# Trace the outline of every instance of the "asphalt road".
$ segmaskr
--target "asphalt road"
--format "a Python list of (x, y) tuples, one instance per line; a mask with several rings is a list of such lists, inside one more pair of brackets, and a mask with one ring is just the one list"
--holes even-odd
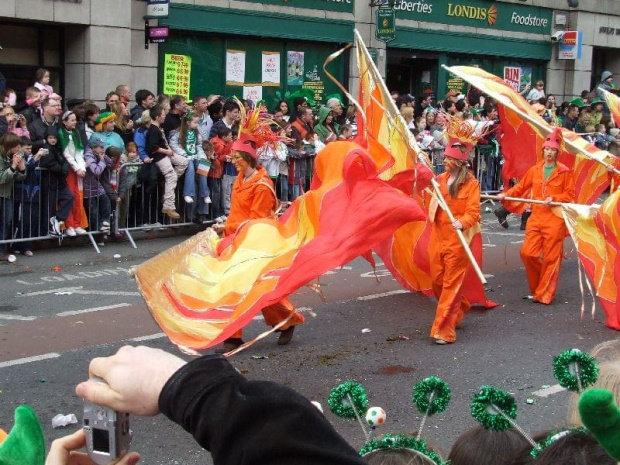
[[(307, 323), (298, 330), (290, 346), (277, 347), (275, 334), (232, 358), (232, 363), (250, 378), (277, 380), (326, 406), (330, 388), (350, 378), (365, 385), (371, 404), (387, 409), (388, 423), (380, 433), (410, 431), (419, 427), (421, 417), (410, 402), (412, 385), (427, 375), (439, 375), (451, 385), (453, 396), (448, 410), (429, 419), (423, 435), (447, 452), (458, 435), (475, 424), (468, 411), (472, 394), (482, 384), (492, 384), (514, 394), (518, 404), (518, 422), (530, 432), (563, 424), (569, 394), (555, 391), (551, 365), (553, 356), (570, 347), (589, 350), (600, 342), (618, 337), (618, 333), (605, 328), (600, 307), (593, 320), (589, 314), (580, 320), (581, 297), (575, 258), (565, 261), (556, 302), (545, 307), (522, 299), (527, 289), (518, 254), (523, 233), (514, 228), (501, 230), (492, 215), (485, 213), (483, 223), (485, 247), (485, 272), (489, 277), (488, 297), (502, 304), (491, 311), (473, 310), (466, 318), (455, 345), (435, 346), (427, 337), (435, 312), (435, 300), (403, 291), (381, 265), (377, 270), (380, 283), (365, 261), (355, 261), (320, 278), (323, 301), (317, 292), (303, 287), (292, 300), (306, 311)], [(99, 256), (89, 247), (42, 250), (31, 259), (20, 257), (15, 265), (0, 265), (0, 427), (10, 429), (14, 408), (24, 402), (34, 407), (42, 421), (48, 445), (53, 439), (77, 430), (77, 425), (53, 430), (50, 419), (58, 413), (74, 413), (81, 419), (82, 402), (74, 393), (74, 386), (86, 378), (89, 359), (112, 354), (124, 344), (144, 344), (178, 353), (155, 325), (126, 270), (180, 241), (182, 237), (157, 239), (139, 241), (137, 250), (124, 243), (106, 245)], [(144, 464), (211, 463), (208, 453), (198, 447), (189, 435), (163, 417), (146, 419), (134, 418), (134, 449), (142, 453)], [(356, 448), (364, 442), (358, 424), (337, 418), (328, 411), (325, 415)], [(247, 337), (264, 331), (264, 322), (256, 320), (246, 330)]]

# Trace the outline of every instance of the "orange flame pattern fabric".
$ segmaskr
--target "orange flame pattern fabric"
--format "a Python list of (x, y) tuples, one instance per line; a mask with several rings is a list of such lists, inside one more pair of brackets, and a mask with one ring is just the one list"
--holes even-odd
[(616, 330), (620, 330), (620, 301), (619, 297), (620, 273), (620, 190), (616, 190), (599, 208), (583, 205), (567, 205), (562, 207), (565, 220), (572, 238), (576, 245), (578, 252), (579, 259), (593, 287), (606, 315), (606, 326)]
[[(514, 178), (522, 178), (528, 169), (542, 159), (542, 146), (546, 137), (553, 129), (550, 125), (543, 120), (521, 95), (505, 84), (501, 78), (475, 67), (458, 66), (460, 67), (445, 67), (448, 71), (462, 78), (497, 101), (503, 137), (500, 141), (504, 158), (502, 173), (505, 189), (509, 188), (509, 179)], [(610, 162), (612, 155), (597, 148), (573, 132), (563, 129), (562, 133), (564, 138), (564, 147), (558, 159), (573, 171), (577, 195), (577, 202), (583, 204), (591, 204), (602, 194), (609, 184), (606, 168), (596, 160)]]
[(614, 94), (603, 89), (598, 89), (602, 94), (609, 109), (613, 119), (616, 127), (620, 127), (620, 97)]

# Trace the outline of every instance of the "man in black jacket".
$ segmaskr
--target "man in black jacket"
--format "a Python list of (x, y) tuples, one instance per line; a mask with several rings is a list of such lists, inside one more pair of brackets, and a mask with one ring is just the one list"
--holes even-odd
[(35, 153), (45, 144), (45, 135), (48, 127), (52, 126), (58, 129), (58, 120), (57, 116), (59, 108), (61, 108), (61, 103), (57, 100), (49, 98), (45, 98), (41, 104), (43, 113), (41, 117), (34, 120), (33, 123), (28, 126), (28, 129), (33, 146), (33, 152)]
[[(202, 447), (211, 452), (215, 465), (324, 465), (362, 465), (367, 463), (333, 428), (321, 412), (299, 393), (274, 382), (247, 380), (223, 356), (207, 355), (187, 363), (182, 359), (158, 349), (124, 346), (115, 356), (92, 359), (89, 370), (92, 376), (102, 378), (107, 384), (88, 381), (77, 386), (76, 393), (81, 398), (136, 415), (151, 416), (162, 413), (188, 431)], [(56, 454), (63, 449), (63, 438), (54, 442), (49, 455)]]

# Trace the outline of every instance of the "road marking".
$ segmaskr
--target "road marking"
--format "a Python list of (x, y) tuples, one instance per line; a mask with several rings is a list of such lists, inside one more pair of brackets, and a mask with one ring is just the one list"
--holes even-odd
[(522, 233), (515, 233), (505, 232), (487, 231), (482, 232), (485, 234), (490, 234), (504, 236), (515, 236), (522, 237), (525, 235)]
[(364, 296), (357, 297), (357, 300), (362, 301), (371, 300), (375, 299), (389, 296), (394, 295), (410, 293), (410, 291), (409, 290), (399, 289), (401, 290), (397, 290), (381, 293)]
[[(65, 288), (58, 288), (41, 291), (30, 292), (28, 293), (18, 294), (19, 297), (29, 297), (48, 294), (65, 293), (69, 292), (73, 294), (86, 295), (102, 295), (125, 296), (140, 296), (140, 293), (136, 291), (111, 291), (89, 290), (85, 290), (80, 287), (69, 287)], [(66, 294), (60, 294), (63, 295), (68, 295)]]
[(521, 240), (519, 241), (512, 241), (509, 243), (514, 244), (521, 244), (525, 241)]
[(558, 384), (551, 386), (550, 387), (539, 390), (533, 392), (533, 395), (537, 395), (536, 396), (545, 398), (551, 395), (556, 394), (565, 390), (566, 389), (562, 387)]
[(55, 314), (57, 316), (62, 317), (66, 316), (70, 316), (100, 311), (131, 306), (131, 304), (127, 303), (120, 303), (111, 305), (98, 307), (83, 309), (84, 310), (67, 311)]
[(157, 333), (151, 335), (143, 336), (130, 339), (131, 341), (140, 342), (159, 339), (166, 337), (166, 333)]
[(37, 317), (35, 316), (25, 316), (17, 315), (5, 314), (7, 315), (0, 314), (0, 320), (9, 320), (28, 321), (32, 321), (37, 319)]
[(489, 278), (493, 278), (496, 276), (492, 274), (484, 274), (484, 277), (488, 279)]
[(483, 248), (486, 247), (496, 247), (496, 244), (489, 243), (487, 244), (482, 244)]
[(0, 368), (10, 367), (11, 366), (18, 365), (50, 359), (61, 357), (59, 353), (49, 353), (47, 354), (40, 355), (29, 357), (23, 358), (2, 362), (0, 362)]

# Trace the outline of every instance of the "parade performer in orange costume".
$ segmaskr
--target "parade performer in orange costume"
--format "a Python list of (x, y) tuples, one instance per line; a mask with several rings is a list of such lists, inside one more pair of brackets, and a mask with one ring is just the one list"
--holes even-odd
[[(525, 238), (521, 251), (521, 257), (525, 266), (530, 292), (527, 298), (539, 303), (550, 304), (554, 298), (559, 278), (563, 249), (563, 244), (567, 231), (560, 207), (552, 207), (547, 205), (533, 204), (531, 216), (527, 224)], [(560, 129), (556, 128), (547, 137), (543, 145), (543, 160), (530, 168), (519, 183), (504, 193), (497, 196), (501, 198), (506, 196), (521, 197), (531, 188), (531, 198), (548, 202), (573, 202), (575, 198), (574, 178), (569, 168), (556, 160), (562, 149), (563, 137)]]
[[(278, 203), (272, 180), (263, 167), (257, 165), (258, 158), (257, 150), (271, 138), (275, 137), (267, 124), (259, 118), (261, 109), (257, 108), (246, 116), (243, 111), (238, 139), (232, 145), (233, 161), (239, 174), (233, 186), (230, 212), (225, 223), (213, 225), (213, 229), (217, 232), (226, 236), (234, 235), (248, 220), (264, 218), (274, 218)], [(279, 329), (280, 333), (278, 345), (286, 345), (291, 341), (296, 325), (302, 324), (305, 320), (288, 299), (284, 298), (279, 302), (262, 309), (265, 323), (270, 326), (277, 325), (293, 314), (289, 321)], [(223, 346), (217, 351), (224, 353), (235, 349), (243, 343), (241, 329), (229, 338), (225, 340)]]
[(480, 230), (480, 185), (467, 167), (470, 152), (482, 134), (476, 135), (473, 127), (467, 122), (450, 117), (446, 130), (449, 139), (444, 158), (445, 172), (436, 178), (448, 208), (452, 211), (455, 221), (451, 222), (447, 214), (438, 203), (436, 198), (427, 195), (426, 199), (429, 206), (429, 219), (432, 223), (430, 242), (430, 272), (433, 290), (438, 301), (435, 319), (430, 334), (437, 344), (447, 344), (456, 342), (456, 327), (470, 307), (470, 303), (463, 295), (463, 283), (470, 263), (466, 253), (457, 235), (456, 229), (462, 230), (465, 237), (469, 240)]

